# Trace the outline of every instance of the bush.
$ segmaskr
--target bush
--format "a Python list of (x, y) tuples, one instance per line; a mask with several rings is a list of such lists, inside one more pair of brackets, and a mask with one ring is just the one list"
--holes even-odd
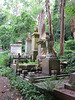
[(0, 60), (0, 65), (9, 66), (9, 56), (6, 54), (2, 55), (2, 58)]
[(75, 50), (75, 41), (73, 40), (67, 40), (69, 41), (65, 41), (65, 49), (70, 50)]
[(10, 72), (11, 74), (12, 69), (8, 67), (0, 66), (0, 75), (5, 76), (9, 75)]
[(66, 67), (65, 72), (68, 73), (70, 72), (70, 69), (75, 69), (75, 56), (70, 55), (72, 54), (67, 54), (66, 57), (67, 62), (68, 60), (68, 65)]

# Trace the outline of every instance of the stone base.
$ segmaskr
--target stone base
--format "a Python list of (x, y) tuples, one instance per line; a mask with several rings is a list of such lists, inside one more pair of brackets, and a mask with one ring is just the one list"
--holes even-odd
[(46, 58), (42, 60), (42, 73), (50, 75), (52, 74), (52, 73), (51, 69), (52, 70), (58, 71), (55, 73), (59, 75), (60, 73), (60, 62), (57, 57), (49, 57), (51, 58)]
[(54, 95), (56, 98), (56, 100), (75, 100), (75, 92), (70, 90), (64, 89), (55, 89), (54, 91)]

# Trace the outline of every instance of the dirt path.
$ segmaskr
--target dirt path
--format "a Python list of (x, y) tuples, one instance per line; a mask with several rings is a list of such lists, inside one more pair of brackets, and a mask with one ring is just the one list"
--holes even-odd
[(8, 79), (6, 77), (0, 76), (0, 100), (23, 100), (21, 95), (20, 94), (20, 93), (15, 90), (11, 90), (10, 87), (10, 83)]

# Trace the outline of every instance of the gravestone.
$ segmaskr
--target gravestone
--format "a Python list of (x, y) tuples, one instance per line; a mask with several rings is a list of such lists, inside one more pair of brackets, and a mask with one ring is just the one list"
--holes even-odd
[(22, 51), (21, 53), (22, 44), (10, 44), (11, 48), (11, 54), (16, 55), (18, 55), (19, 52), (21, 56)]
[(25, 41), (25, 56), (31, 56), (32, 48), (32, 42), (30, 33), (29, 32), (28, 37)]
[[(46, 9), (48, 18), (49, 30), (49, 35), (46, 36), (46, 45), (47, 51), (46, 58), (42, 60), (42, 73), (50, 75), (54, 74), (52, 73), (60, 74), (60, 62), (57, 57), (54, 56), (54, 42), (53, 35), (52, 31), (53, 33), (51, 23), (51, 18), (50, 9), (49, 0), (47, 0), (46, 3)], [(55, 72), (54, 73), (54, 71), (55, 71)]]
[(40, 11), (39, 20), (39, 31), (40, 35), (39, 36), (39, 40), (37, 41), (38, 45), (38, 53), (37, 60), (41, 61), (42, 59), (46, 57), (46, 38), (45, 25), (45, 21), (44, 14), (44, 10), (42, 10)]
[(34, 33), (32, 35), (32, 61), (35, 61), (38, 53), (38, 46), (37, 42), (39, 38), (38, 28), (36, 26), (34, 29)]

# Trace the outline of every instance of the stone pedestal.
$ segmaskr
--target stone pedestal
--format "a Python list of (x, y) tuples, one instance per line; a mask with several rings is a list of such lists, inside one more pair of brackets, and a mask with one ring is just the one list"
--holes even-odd
[(56, 74), (60, 74), (60, 62), (57, 57), (53, 57), (47, 58), (47, 56), (44, 60), (43, 58), (42, 65), (42, 73), (50, 75), (52, 74), (52, 70), (56, 71)]

